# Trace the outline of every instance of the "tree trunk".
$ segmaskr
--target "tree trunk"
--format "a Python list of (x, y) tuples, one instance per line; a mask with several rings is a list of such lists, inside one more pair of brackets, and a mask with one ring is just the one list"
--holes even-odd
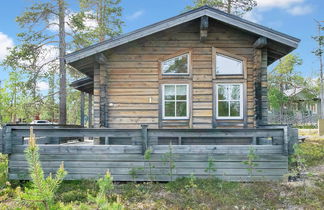
[(59, 12), (59, 59), (60, 79), (60, 92), (59, 96), (60, 106), (60, 121), (59, 119), (60, 124), (66, 124), (67, 117), (66, 114), (66, 74), (65, 61), (64, 59), (66, 51), (65, 34), (65, 5), (64, 0), (58, 0)]

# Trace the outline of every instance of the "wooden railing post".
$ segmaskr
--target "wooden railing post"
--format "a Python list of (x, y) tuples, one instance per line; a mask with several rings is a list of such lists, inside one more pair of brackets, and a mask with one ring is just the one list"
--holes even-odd
[(289, 137), (288, 130), (288, 126), (284, 126), (283, 128), (284, 132), (283, 139), (283, 154), (287, 156), (288, 156), (288, 149)]
[(3, 129), (3, 153), (6, 154), (11, 154), (12, 150), (12, 131), (10, 127), (6, 126)]
[(142, 129), (142, 154), (144, 155), (145, 152), (148, 147), (148, 125), (141, 125)]

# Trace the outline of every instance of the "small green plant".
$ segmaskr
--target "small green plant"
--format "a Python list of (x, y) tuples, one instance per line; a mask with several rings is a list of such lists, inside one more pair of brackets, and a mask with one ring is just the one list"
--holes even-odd
[(132, 168), (129, 172), (129, 174), (132, 178), (133, 182), (137, 181), (136, 180), (137, 177), (138, 179), (138, 175), (139, 171), (143, 170), (143, 168), (141, 167), (136, 167)]
[(99, 190), (96, 196), (97, 197), (95, 197), (90, 194), (88, 194), (88, 200), (96, 204), (98, 209), (103, 210), (120, 210), (125, 208), (120, 203), (119, 197), (117, 197), (117, 201), (115, 202), (109, 202), (108, 197), (107, 199), (107, 194), (112, 193), (110, 192), (114, 189), (113, 180), (113, 179), (109, 171), (107, 171), (104, 177), (97, 180), (97, 184), (99, 188)]
[(172, 144), (170, 141), (169, 147), (169, 151), (163, 155), (162, 159), (165, 165), (168, 165), (168, 174), (170, 178), (170, 181), (173, 181), (173, 171), (175, 167), (173, 152), (172, 148)]
[(152, 164), (151, 160), (152, 156), (152, 149), (150, 148), (146, 150), (144, 154), (144, 158), (148, 164), (149, 168), (149, 172), (148, 177), (150, 181), (153, 181), (154, 179), (152, 171), (153, 167), (154, 168), (156, 167)]
[(255, 171), (255, 167), (256, 167), (259, 165), (255, 162), (258, 157), (255, 152), (255, 151), (251, 146), (249, 149), (249, 152), (247, 156), (247, 160), (242, 162), (244, 163), (243, 164), (247, 165), (247, 170), (250, 177), (251, 182), (252, 180), (253, 172)]
[(33, 129), (31, 126), (30, 131), (30, 135), (29, 144), (25, 151), (26, 158), (29, 165), (29, 169), (31, 180), (31, 187), (26, 187), (24, 192), (19, 190), (18, 196), (19, 200), (24, 203), (26, 202), (33, 205), (37, 208), (46, 209), (50, 209), (54, 208), (54, 199), (55, 193), (62, 182), (67, 173), (64, 169), (63, 161), (60, 167), (57, 171), (55, 178), (53, 178), (51, 174), (46, 178), (44, 176), (44, 172), (41, 166), (39, 159), (39, 149), (36, 143), (35, 133), (33, 133)]
[(0, 153), (0, 189), (4, 188), (6, 185), (8, 169), (8, 160), (7, 155), (4, 155)]
[(213, 157), (211, 156), (209, 156), (208, 159), (208, 164), (206, 169), (205, 167), (205, 172), (208, 173), (209, 178), (211, 177), (214, 172), (216, 172), (217, 168), (216, 170), (215, 163), (215, 161)]
[(192, 173), (188, 179), (188, 183), (184, 186), (184, 189), (188, 191), (192, 189), (197, 188), (196, 182), (197, 178), (195, 177), (193, 173)]

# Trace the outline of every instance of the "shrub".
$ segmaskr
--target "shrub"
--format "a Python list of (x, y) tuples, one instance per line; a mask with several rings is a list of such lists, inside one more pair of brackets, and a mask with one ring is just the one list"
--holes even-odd
[(107, 172), (103, 178), (98, 179), (97, 184), (99, 188), (99, 192), (97, 193), (96, 197), (93, 197), (93, 196), (89, 194), (88, 196), (89, 200), (90, 201), (96, 204), (98, 209), (102, 209), (102, 210), (106, 209), (113, 210), (120, 210), (124, 208), (120, 203), (119, 198), (118, 197), (116, 202), (109, 202), (107, 198), (107, 194), (108, 194), (114, 189), (113, 180), (113, 179), (108, 171)]
[(44, 172), (41, 166), (39, 159), (39, 149), (36, 143), (36, 138), (31, 127), (30, 132), (29, 144), (25, 152), (26, 158), (29, 166), (29, 170), (31, 179), (31, 187), (26, 187), (25, 192), (21, 191), (17, 194), (20, 201), (28, 203), (35, 206), (37, 208), (45, 209), (49, 209), (53, 208), (54, 204), (54, 195), (64, 178), (67, 173), (64, 169), (63, 161), (60, 167), (57, 171), (56, 176), (53, 178), (51, 174), (46, 178), (44, 176)]
[(8, 165), (8, 161), (7, 156), (0, 153), (0, 189), (4, 187), (5, 187), (7, 179)]

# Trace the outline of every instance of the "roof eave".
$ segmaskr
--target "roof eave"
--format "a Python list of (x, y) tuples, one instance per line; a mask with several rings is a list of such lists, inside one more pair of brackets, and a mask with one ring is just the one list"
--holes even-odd
[(293, 48), (294, 49), (298, 47), (299, 39), (290, 36), (260, 25), (254, 23), (243, 19), (234, 15), (228, 14), (219, 10), (209, 7), (205, 6), (179, 15), (154, 24), (145, 27), (134, 31), (100, 43), (93, 45), (72, 53), (66, 55), (65, 59), (67, 63), (72, 63), (81, 59), (127, 43), (164, 30), (181, 24), (195, 19), (206, 15), (212, 18), (225, 23), (249, 32), (257, 34)]

